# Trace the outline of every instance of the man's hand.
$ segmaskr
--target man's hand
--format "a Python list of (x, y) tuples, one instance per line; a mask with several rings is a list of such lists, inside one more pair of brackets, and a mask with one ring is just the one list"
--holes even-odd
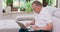
[(30, 23), (26, 23), (25, 25), (26, 27), (30, 26)]
[(40, 30), (40, 27), (34, 25), (32, 26), (33, 30)]
[(26, 23), (25, 26), (27, 27), (31, 25), (34, 25), (35, 24), (35, 20), (31, 20), (33, 21), (30, 23)]

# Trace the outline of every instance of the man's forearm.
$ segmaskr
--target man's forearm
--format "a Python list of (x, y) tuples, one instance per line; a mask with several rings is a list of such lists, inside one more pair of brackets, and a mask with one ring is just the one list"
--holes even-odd
[(40, 27), (40, 30), (51, 30), (53, 28), (49, 27), (42, 27), (44, 28)]
[(52, 30), (53, 26), (51, 24), (50, 26), (44, 27), (40, 27), (41, 30)]

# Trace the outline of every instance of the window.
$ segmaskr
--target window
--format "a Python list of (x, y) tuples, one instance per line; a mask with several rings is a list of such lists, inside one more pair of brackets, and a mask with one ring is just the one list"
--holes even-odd
[[(9, 4), (10, 7), (11, 5), (11, 11), (18, 11), (18, 12), (22, 11), (29, 12), (33, 11), (32, 8), (32, 6), (31, 5), (34, 0), (2, 0), (2, 5), (3, 7), (1, 8), (5, 9)], [(45, 7), (47, 5), (56, 7), (57, 5), (57, 0), (37, 0), (40, 1), (43, 5)], [(8, 3), (8, 5), (6, 4)], [(8, 1), (8, 2), (7, 2), (7, 1)]]
[[(34, 0), (21, 0), (20, 3), (20, 11), (31, 12), (32, 10), (33, 12), (32, 7), (31, 5)], [(38, 0), (42, 3), (43, 3), (42, 0)]]
[(46, 0), (47, 4), (50, 6), (54, 6), (55, 8), (57, 1), (58, 0)]

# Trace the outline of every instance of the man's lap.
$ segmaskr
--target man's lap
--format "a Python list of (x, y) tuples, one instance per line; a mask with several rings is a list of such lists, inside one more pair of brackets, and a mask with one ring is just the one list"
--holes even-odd
[(33, 32), (48, 32), (50, 31), (39, 30), (37, 31), (30, 31)]
[(48, 31), (42, 30), (34, 31), (30, 31), (22, 29), (20, 29), (19, 32), (50, 32)]

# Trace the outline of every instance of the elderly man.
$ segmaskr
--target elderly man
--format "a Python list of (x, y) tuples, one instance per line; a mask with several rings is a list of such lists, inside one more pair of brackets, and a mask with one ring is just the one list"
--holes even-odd
[(32, 29), (35, 30), (31, 32), (48, 32), (52, 30), (52, 25), (51, 16), (47, 9), (45, 7), (44, 9), (42, 5), (39, 1), (35, 1), (32, 3), (32, 7), (34, 11), (34, 19), (31, 23), (27, 23), (26, 26), (28, 26), (32, 25)]

